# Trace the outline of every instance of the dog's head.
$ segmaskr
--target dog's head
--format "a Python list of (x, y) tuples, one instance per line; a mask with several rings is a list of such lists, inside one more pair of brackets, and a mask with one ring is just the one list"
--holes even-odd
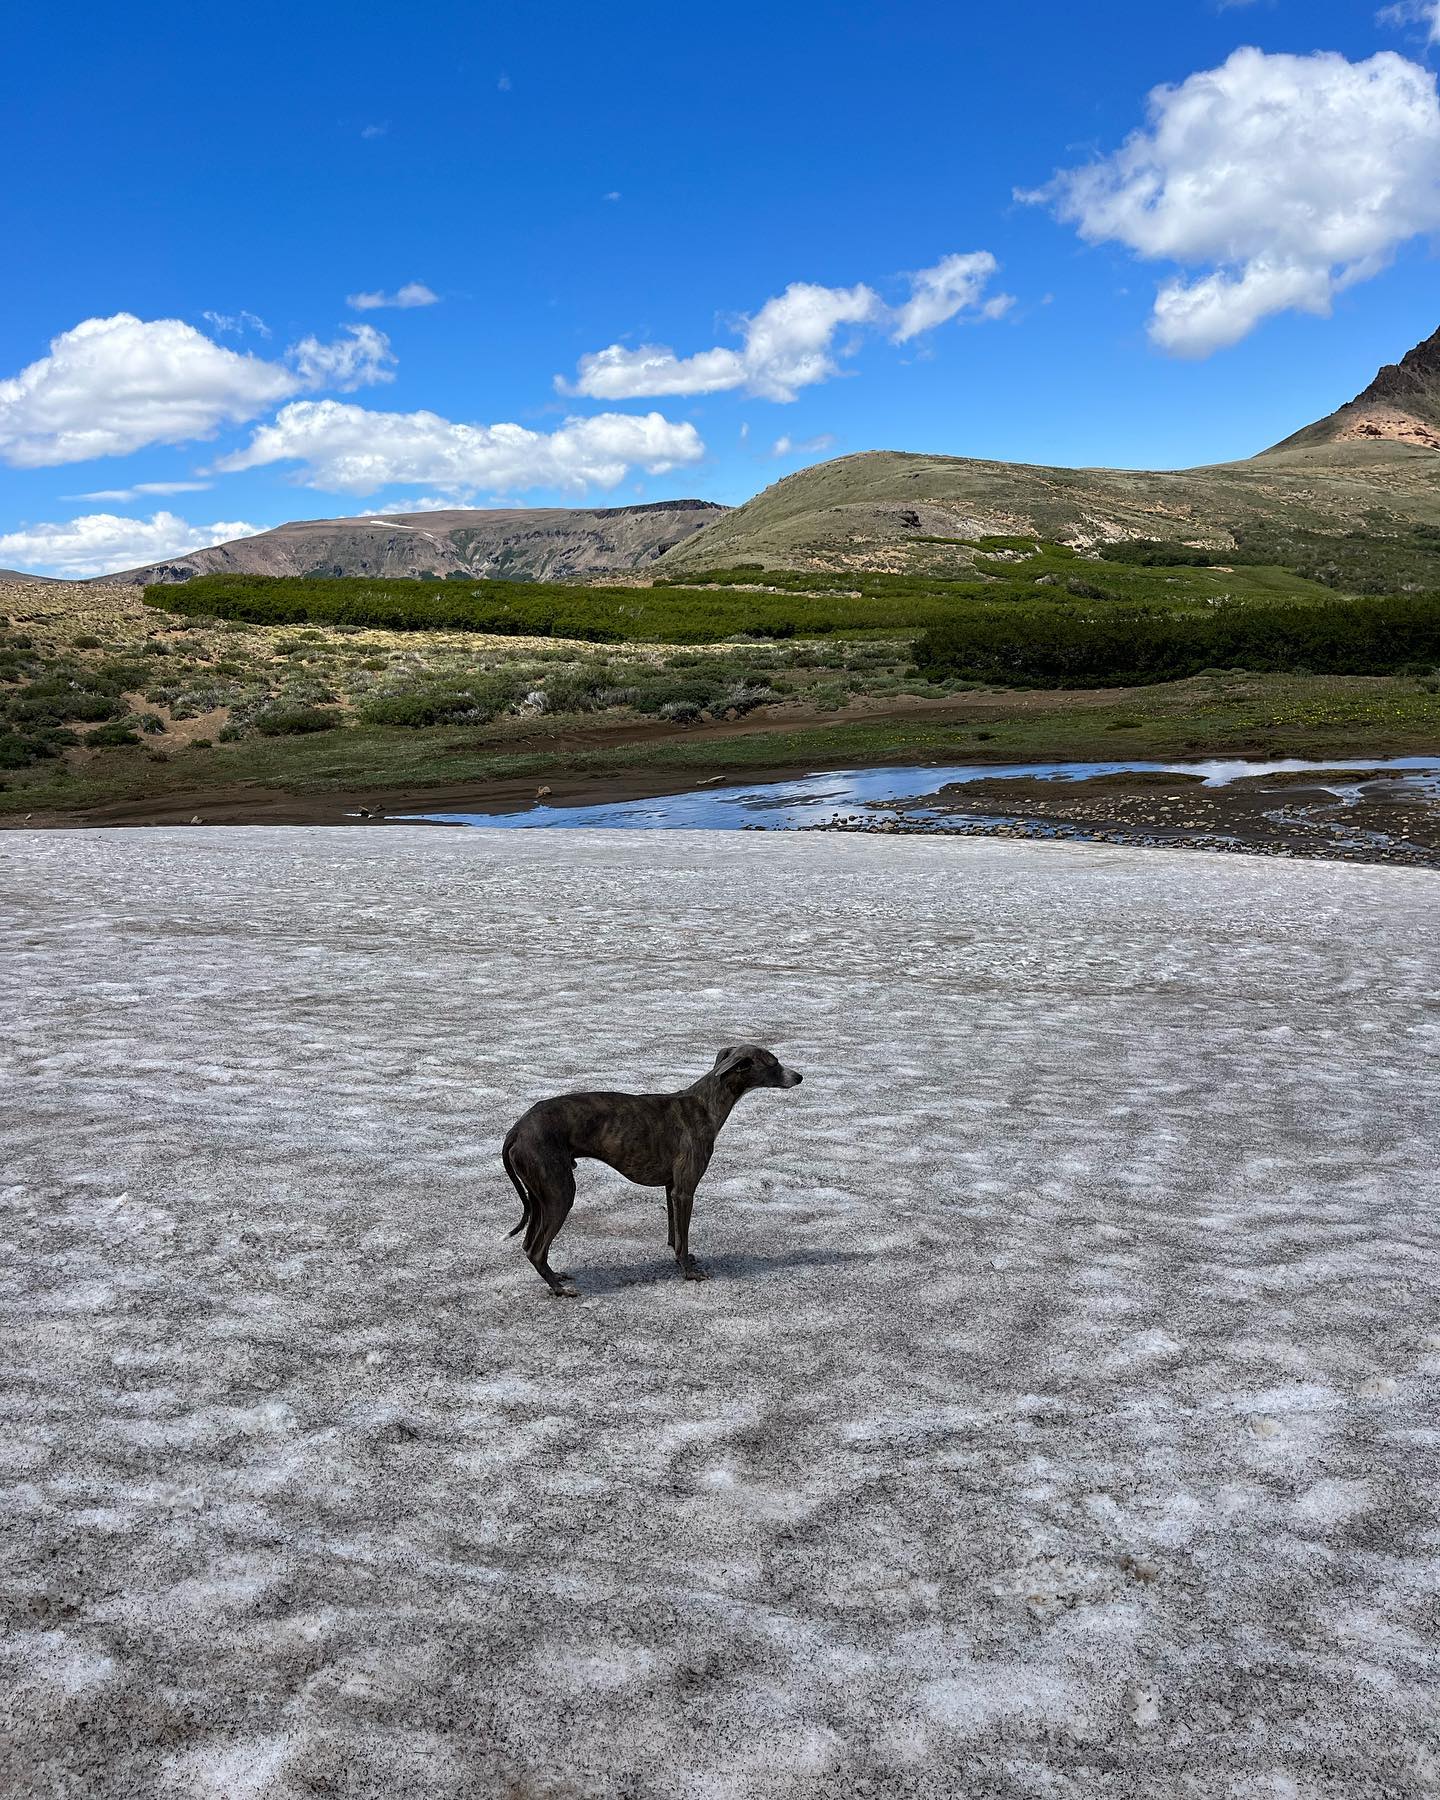
[(799, 1084), (803, 1078), (800, 1072), (784, 1067), (772, 1052), (759, 1045), (748, 1044), (723, 1048), (719, 1053), (714, 1066), (714, 1073), (733, 1079), (741, 1092), (760, 1087), (789, 1088)]

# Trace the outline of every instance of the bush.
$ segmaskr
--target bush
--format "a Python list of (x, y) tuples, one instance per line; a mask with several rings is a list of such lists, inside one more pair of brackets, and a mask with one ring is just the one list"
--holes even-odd
[(374, 695), (362, 706), (361, 715), (367, 723), (412, 729), (443, 725), (487, 723), (509, 710), (520, 699), (524, 683), (515, 675), (485, 674), (466, 679), (443, 679), (420, 683), (409, 689)]
[(71, 676), (61, 672), (31, 682), (10, 699), (6, 709), (12, 722), (37, 726), (60, 725), (68, 721), (93, 723), (115, 718), (127, 709), (114, 693), (81, 684)]
[(1095, 547), (1105, 561), (1144, 567), (1208, 567), (1220, 564), (1231, 565), (1248, 560), (1244, 552), (1216, 550), (1161, 540), (1138, 539), (1104, 542)]
[(59, 749), (40, 736), (0, 730), (0, 769), (17, 769), (26, 767), (36, 761), (57, 755)]
[(141, 742), (136, 732), (121, 720), (101, 725), (84, 739), (87, 746), (100, 748), (136, 746)]
[(260, 713), (255, 720), (256, 729), (264, 736), (307, 734), (332, 730), (341, 723), (341, 714), (336, 709), (313, 707), (276, 707)]

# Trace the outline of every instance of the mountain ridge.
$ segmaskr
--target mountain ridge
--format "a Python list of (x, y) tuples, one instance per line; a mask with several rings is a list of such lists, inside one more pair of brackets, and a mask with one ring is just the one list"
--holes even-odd
[(606, 508), (461, 508), (416, 512), (395, 509), (337, 519), (292, 521), (265, 532), (100, 577), (106, 582), (132, 584), (178, 582), (208, 573), (247, 573), (276, 575), (409, 576), (570, 580), (642, 568), (666, 554), (725, 508), (713, 502), (690, 498)]

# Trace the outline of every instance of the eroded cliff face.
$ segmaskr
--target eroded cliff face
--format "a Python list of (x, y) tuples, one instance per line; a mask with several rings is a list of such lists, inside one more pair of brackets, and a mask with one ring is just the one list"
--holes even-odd
[(1413, 348), (1397, 363), (1382, 366), (1368, 386), (1350, 402), (1283, 441), (1276, 449), (1302, 448), (1332, 442), (1387, 440), (1440, 450), (1440, 330)]

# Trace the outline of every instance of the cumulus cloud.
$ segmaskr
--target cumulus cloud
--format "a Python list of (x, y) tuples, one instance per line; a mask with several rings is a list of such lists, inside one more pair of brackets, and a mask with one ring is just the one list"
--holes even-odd
[(835, 335), (843, 326), (884, 328), (898, 343), (948, 320), (967, 308), (993, 318), (1011, 302), (1005, 295), (982, 303), (983, 288), (999, 266), (987, 252), (944, 257), (935, 267), (911, 275), (911, 299), (892, 309), (865, 283), (844, 289), (797, 281), (736, 324), (741, 348), (717, 347), (680, 358), (670, 347), (646, 344), (631, 349), (617, 342), (580, 358), (574, 383), (555, 377), (559, 391), (599, 399), (703, 395), (738, 389), (757, 397), (783, 402), (793, 400), (800, 389), (827, 380), (840, 371), (834, 352)]
[(984, 251), (946, 256), (933, 267), (911, 275), (912, 297), (892, 312), (891, 340), (899, 344), (948, 321), (963, 311), (973, 311), (990, 320), (1002, 316), (1014, 303), (1013, 295), (1001, 294), (984, 299), (984, 290), (999, 268), (994, 255)]
[(151, 444), (173, 444), (211, 437), (221, 425), (245, 423), (301, 390), (331, 387), (347, 391), (363, 383), (392, 379), (387, 365), (395, 361), (386, 337), (368, 325), (345, 327), (346, 335), (329, 346), (310, 336), (287, 352), (287, 362), (270, 361), (221, 346), (189, 324), (175, 319), (148, 321), (123, 313), (85, 321), (51, 340), (49, 354), (0, 383), (0, 458), (14, 466), (43, 467), (127, 454)]
[(458, 494), (487, 490), (612, 488), (634, 467), (655, 474), (700, 461), (706, 450), (693, 424), (672, 422), (655, 412), (640, 416), (608, 413), (585, 419), (570, 418), (552, 432), (542, 433), (514, 424), (479, 425), (453, 422), (431, 412), (388, 413), (328, 400), (285, 405), (273, 422), (257, 428), (248, 447), (220, 459), (215, 467), (228, 473), (291, 460), (303, 464), (300, 480), (317, 489), (363, 495), (392, 484), (423, 484)]
[(300, 384), (308, 388), (331, 388), (347, 392), (361, 386), (394, 380), (392, 365), (396, 360), (385, 335), (372, 326), (363, 324), (343, 326), (344, 336), (326, 345), (312, 335), (298, 342), (286, 353), (294, 365)]
[(247, 421), (296, 390), (296, 375), (282, 366), (220, 346), (180, 320), (145, 321), (123, 312), (109, 318), (87, 320), (51, 340), (49, 354), (0, 384), (0, 457), (16, 466), (49, 466), (126, 453), (154, 443), (177, 443), (211, 435), (221, 424)]
[(220, 521), (204, 526), (191, 525), (170, 512), (159, 511), (147, 520), (97, 512), (67, 521), (30, 524), (0, 537), (0, 564), (29, 571), (79, 579), (115, 572), (256, 533), (264, 528), (241, 521)]
[(382, 290), (366, 291), (347, 296), (346, 304), (354, 310), (364, 311), (386, 308), (408, 309), (428, 306), (438, 303), (440, 297), (423, 282), (412, 281), (404, 284), (393, 293), (387, 293)]
[(1203, 273), (1174, 276), (1160, 286), (1149, 330), (1158, 346), (1179, 355), (1203, 356), (1237, 341), (1268, 316), (1289, 309), (1328, 314), (1335, 293), (1380, 271), (1401, 243), (1440, 224), (1440, 107), (1434, 74), (1389, 51), (1356, 64), (1333, 52), (1299, 56), (1243, 48), (1219, 67), (1154, 90), (1148, 98), (1148, 127), (1135, 131), (1117, 151), (1017, 198), (1049, 204), (1089, 242), (1118, 241), (1145, 259), (1169, 261)]

